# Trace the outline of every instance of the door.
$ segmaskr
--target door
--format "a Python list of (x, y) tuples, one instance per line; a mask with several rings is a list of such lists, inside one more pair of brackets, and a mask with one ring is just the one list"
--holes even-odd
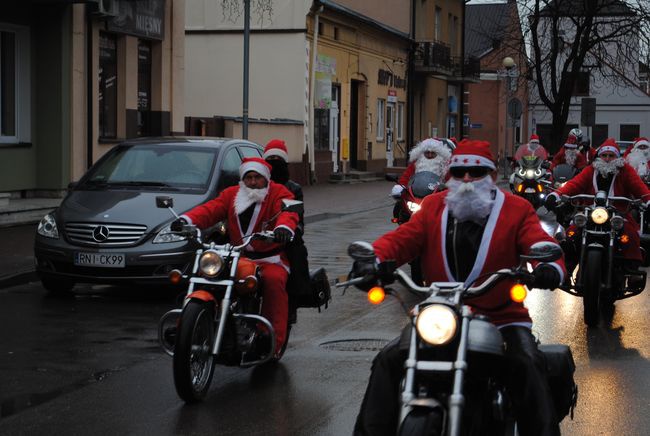
[(340, 116), (339, 107), (340, 85), (332, 85), (332, 100), (329, 115), (330, 118), (329, 123), (329, 140), (330, 150), (332, 154), (333, 172), (339, 172), (339, 124)]
[(389, 102), (386, 107), (386, 158), (388, 168), (393, 166), (394, 130), (395, 122), (395, 103)]
[(359, 102), (360, 82), (356, 80), (351, 80), (350, 123), (349, 153), (350, 167), (353, 168), (357, 168), (358, 156), (357, 150), (359, 143), (358, 139), (359, 135), (359, 127), (360, 113)]

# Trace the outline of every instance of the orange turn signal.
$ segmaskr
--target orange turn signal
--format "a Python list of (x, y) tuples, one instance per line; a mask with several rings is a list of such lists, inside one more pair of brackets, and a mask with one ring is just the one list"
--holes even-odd
[(393, 223), (398, 223), (398, 218), (392, 218), (391, 221)]
[(370, 302), (371, 303), (376, 305), (381, 303), (384, 301), (385, 297), (385, 292), (383, 288), (378, 286), (375, 286), (368, 291), (367, 297)]
[(176, 285), (180, 283), (182, 278), (182, 274), (180, 270), (176, 269), (173, 270), (168, 273), (168, 277), (169, 279), (172, 284)]
[(510, 296), (511, 300), (517, 303), (521, 303), (525, 300), (527, 295), (527, 291), (526, 287), (521, 284), (514, 284), (510, 290)]
[(519, 184), (516, 189), (517, 191), (517, 192), (521, 193), (523, 190), (523, 184)]
[(537, 186), (536, 187), (538, 192), (541, 193), (543, 190), (543, 188), (541, 184), (537, 184)]
[(569, 237), (573, 237), (576, 233), (575, 230), (569, 230), (567, 233), (567, 234)]
[(625, 234), (622, 234), (620, 237), (620, 239), (621, 243), (626, 244), (630, 241), (630, 239), (629, 235)]

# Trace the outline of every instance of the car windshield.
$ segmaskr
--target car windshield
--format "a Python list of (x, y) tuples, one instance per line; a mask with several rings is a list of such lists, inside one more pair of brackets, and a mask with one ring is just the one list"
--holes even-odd
[(130, 188), (160, 190), (172, 190), (185, 189), (206, 191), (209, 185), (217, 155), (217, 151), (211, 148), (199, 147), (177, 146), (165, 144), (147, 144), (149, 145), (124, 146), (117, 147), (90, 172), (80, 188), (84, 189), (103, 188), (107, 187), (128, 189)]

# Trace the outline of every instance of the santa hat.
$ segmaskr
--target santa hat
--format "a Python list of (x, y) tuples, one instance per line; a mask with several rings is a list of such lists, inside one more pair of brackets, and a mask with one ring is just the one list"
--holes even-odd
[(608, 152), (612, 152), (618, 156), (616, 157), (620, 157), (620, 150), (616, 142), (613, 138), (607, 138), (600, 146), (597, 150), (597, 156), (599, 156), (603, 153)]
[(539, 143), (539, 136), (537, 134), (533, 134), (530, 136), (529, 143)]
[(566, 142), (565, 141), (564, 147), (567, 148), (571, 149), (575, 149), (577, 148), (577, 144), (576, 142), (577, 140), (575, 136), (571, 135), (569, 135)]
[(650, 147), (650, 143), (647, 138), (643, 137), (639, 137), (634, 140), (632, 148), (636, 148), (635, 149), (642, 145), (645, 145), (646, 147)]
[(249, 158), (244, 158), (239, 168), (240, 177), (242, 180), (246, 173), (253, 171), (261, 175), (268, 181), (270, 180), (272, 167), (264, 159), (257, 157), (247, 157)]
[(487, 167), (493, 170), (496, 170), (494, 159), (490, 150), (490, 144), (486, 141), (473, 140), (463, 139), (458, 145), (452, 154), (450, 164), (450, 168), (457, 167), (477, 167), (475, 166)]
[(448, 159), (451, 155), (451, 151), (447, 145), (439, 139), (435, 138), (429, 138), (422, 141), (415, 147), (409, 152), (409, 162), (413, 162), (420, 158), (427, 151), (432, 151), (443, 157), (444, 159)]
[(267, 143), (264, 149), (263, 158), (266, 159), (271, 156), (278, 156), (288, 163), (288, 153), (287, 148), (284, 141), (279, 139), (273, 139)]

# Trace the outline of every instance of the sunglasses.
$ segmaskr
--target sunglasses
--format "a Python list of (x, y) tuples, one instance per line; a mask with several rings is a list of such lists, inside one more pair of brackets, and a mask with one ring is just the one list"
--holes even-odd
[(481, 178), (486, 176), (490, 171), (490, 169), (485, 167), (453, 167), (448, 170), (451, 176), (458, 179), (463, 178), (467, 173), (472, 178)]

